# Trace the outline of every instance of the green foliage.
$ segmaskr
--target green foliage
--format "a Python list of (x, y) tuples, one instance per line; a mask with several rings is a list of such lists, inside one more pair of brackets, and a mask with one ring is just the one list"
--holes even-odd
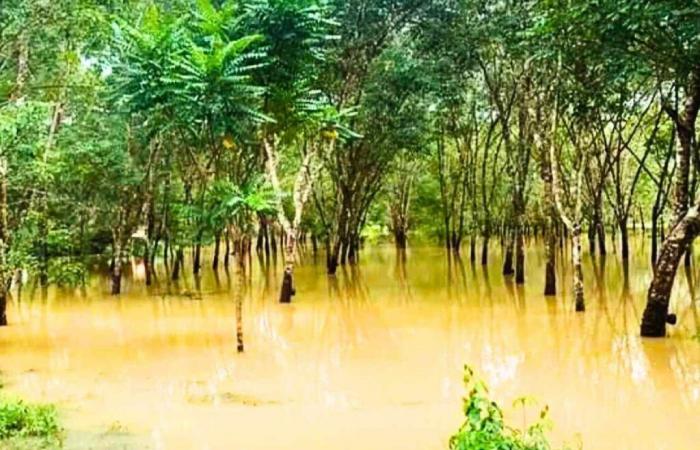
[(38, 405), (28, 404), (20, 400), (5, 398), (0, 398), (0, 444), (4, 440), (37, 438), (45, 447), (56, 448), (62, 446), (62, 429), (59, 424), (56, 408), (51, 405)]
[(75, 287), (85, 284), (87, 276), (87, 269), (84, 263), (67, 258), (58, 258), (50, 260), (48, 271), (49, 281), (59, 286), (66, 287)]
[(450, 438), (449, 446), (450, 450), (547, 450), (551, 449), (545, 434), (549, 427), (546, 408), (542, 411), (538, 420), (523, 430), (513, 428), (505, 423), (502, 410), (490, 397), (486, 385), (475, 377), (474, 371), (468, 366), (464, 367), (464, 382), (468, 395), (464, 398), (463, 409), (465, 420), (457, 433)]
[(228, 225), (234, 225), (243, 232), (249, 232), (248, 228), (258, 214), (273, 214), (275, 210), (274, 196), (270, 188), (257, 181), (239, 187), (228, 181), (219, 180), (212, 184), (205, 194), (204, 206), (202, 211), (203, 221), (211, 232), (216, 232)]

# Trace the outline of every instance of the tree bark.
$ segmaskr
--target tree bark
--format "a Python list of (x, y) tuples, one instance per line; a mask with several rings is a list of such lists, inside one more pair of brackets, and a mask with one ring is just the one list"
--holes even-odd
[(291, 303), (291, 297), (295, 295), (295, 291), (293, 281), (293, 273), (295, 260), (296, 232), (295, 230), (291, 230), (289, 234), (286, 235), (285, 242), (285, 265), (279, 302), (284, 303)]
[(510, 276), (514, 274), (513, 262), (514, 244), (513, 234), (512, 230), (508, 230), (507, 232), (505, 254), (504, 258), (504, 262), (502, 270), (502, 274), (505, 276)]
[(117, 232), (117, 237), (114, 241), (114, 262), (112, 270), (111, 279), (111, 295), (119, 295), (121, 292), (122, 264), (122, 250), (121, 237), (119, 232)]
[(627, 217), (620, 219), (619, 224), (620, 233), (621, 253), (621, 258), (625, 261), (629, 259), (629, 235), (627, 225)]
[(218, 269), (219, 261), (220, 246), (221, 236), (219, 232), (217, 232), (215, 237), (215, 241), (214, 254), (212, 264), (212, 268), (215, 272)]
[(556, 237), (555, 228), (551, 225), (547, 227), (546, 234), (545, 251), (546, 255), (545, 274), (545, 279), (544, 296), (552, 296), (556, 295), (556, 268), (555, 264), (556, 252)]
[(8, 241), (9, 237), (8, 218), (7, 177), (8, 163), (5, 155), (0, 155), (0, 326), (5, 326), (8, 324), (6, 312), (7, 304), (7, 287), (6, 278), (8, 273), (7, 260)]
[(515, 243), (515, 282), (518, 286), (524, 284), (525, 280), (525, 263), (524, 242), (524, 238), (522, 230), (522, 227), (518, 225), (516, 228)]
[(179, 280), (181, 268), (183, 264), (184, 258), (184, 253), (181, 247), (178, 246), (174, 260), (172, 273), (170, 278), (174, 281)]
[(580, 224), (575, 224), (572, 231), (572, 257), (574, 276), (574, 281), (573, 288), (574, 292), (575, 308), (576, 312), (581, 312), (585, 311), (584, 292), (582, 264), (581, 239), (581, 228)]
[(641, 327), (641, 335), (645, 337), (664, 337), (666, 333), (666, 327), (670, 297), (679, 263), (689, 246), (700, 231), (700, 215), (699, 206), (696, 205), (690, 209), (676, 226), (670, 232), (662, 244), (655, 268), (654, 275), (647, 294), (647, 304), (643, 316)]
[(236, 275), (237, 279), (236, 298), (236, 330), (237, 350), (238, 354), (244, 352), (243, 320), (243, 302), (245, 291), (245, 275), (243, 270), (239, 268)]

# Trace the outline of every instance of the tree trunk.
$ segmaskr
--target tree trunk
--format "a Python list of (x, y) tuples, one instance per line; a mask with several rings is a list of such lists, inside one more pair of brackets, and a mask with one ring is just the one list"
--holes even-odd
[(6, 290), (3, 282), (3, 286), (0, 286), (0, 326), (7, 326), (8, 324), (6, 313), (6, 307), (7, 303), (6, 296)]
[(590, 225), (588, 229), (588, 234), (589, 252), (592, 256), (596, 254), (597, 234), (597, 229), (596, 225), (595, 218), (593, 218)]
[(623, 218), (619, 220), (620, 235), (621, 251), (621, 258), (625, 261), (629, 259), (629, 241), (627, 223), (627, 218)]
[(230, 234), (228, 228), (225, 233), (224, 263), (224, 268), (228, 268), (229, 267), (230, 255), (231, 251), (230, 246)]
[(575, 308), (577, 312), (581, 312), (585, 311), (584, 292), (582, 264), (581, 239), (581, 228), (580, 224), (575, 224), (572, 233), (572, 250), (573, 272), (573, 287), (575, 303)]
[(524, 284), (525, 278), (525, 263), (524, 242), (524, 238), (521, 226), (517, 224), (516, 228), (515, 243), (515, 283), (519, 285)]
[(473, 265), (476, 259), (476, 244), (475, 239), (473, 233), (470, 238), (470, 261)]
[(8, 162), (5, 155), (0, 155), (0, 326), (5, 326), (8, 324), (6, 312), (7, 302), (7, 289), (6, 276), (8, 272), (7, 263), (7, 256), (9, 232), (8, 224), (7, 179)]
[(556, 231), (553, 223), (549, 223), (545, 231), (546, 235), (545, 250), (546, 256), (545, 279), (544, 296), (552, 296), (556, 295), (556, 268), (555, 264), (556, 252)]
[(245, 290), (245, 276), (243, 270), (239, 268), (236, 275), (237, 279), (236, 298), (236, 330), (237, 350), (238, 354), (244, 352), (243, 327), (243, 306), (242, 306)]
[(174, 281), (178, 280), (180, 276), (181, 267), (183, 263), (184, 259), (184, 253), (181, 247), (178, 246), (174, 260), (172, 273), (170, 278)]
[(513, 262), (514, 244), (513, 233), (510, 231), (506, 231), (506, 244), (504, 260), (502, 271), (504, 276), (510, 276), (514, 274)]
[(339, 258), (340, 242), (336, 241), (332, 247), (330, 246), (330, 242), (328, 238), (326, 239), (327, 261), (327, 275), (335, 275), (339, 264)]
[(121, 293), (122, 264), (122, 247), (120, 239), (115, 239), (114, 246), (114, 262), (112, 270), (111, 279), (111, 295), (117, 295)]
[(193, 263), (193, 275), (199, 275), (201, 267), (201, 242), (203, 234), (200, 230), (197, 236), (197, 240), (194, 248)]
[(212, 269), (215, 271), (218, 269), (219, 261), (220, 245), (221, 237), (219, 232), (218, 231), (215, 237), (214, 257), (213, 255)]
[(488, 263), (488, 251), (489, 237), (488, 235), (484, 235), (482, 241), (481, 262), (481, 266), (486, 266)]
[(606, 243), (605, 236), (605, 227), (603, 223), (602, 218), (597, 225), (598, 247), (600, 256), (605, 256), (607, 253)]
[(280, 303), (290, 303), (292, 298), (295, 294), (293, 279), (293, 275), (295, 260), (295, 252), (296, 238), (297, 230), (290, 230), (285, 237), (285, 265), (280, 296)]
[(641, 327), (641, 335), (645, 337), (664, 337), (666, 333), (665, 325), (670, 319), (668, 312), (670, 297), (680, 260), (694, 239), (700, 232), (700, 221), (699, 206), (697, 205), (688, 211), (681, 221), (673, 228), (662, 244), (655, 268), (654, 275), (647, 294), (647, 304), (643, 316)]
[(394, 230), (395, 241), (395, 245), (397, 249), (401, 250), (405, 250), (407, 247), (407, 242), (406, 235), (403, 229), (399, 228)]
[(145, 276), (145, 282), (146, 286), (150, 286), (152, 283), (152, 270), (151, 265), (150, 252), (148, 243), (148, 239), (144, 243), (144, 249), (143, 260)]

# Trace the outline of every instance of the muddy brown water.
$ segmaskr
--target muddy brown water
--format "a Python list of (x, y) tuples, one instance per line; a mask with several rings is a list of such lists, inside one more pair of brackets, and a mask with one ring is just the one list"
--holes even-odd
[[(153, 288), (143, 286), (143, 267), (134, 262), (120, 298), (108, 296), (108, 278), (94, 275), (85, 289), (41, 291), (26, 285), (19, 300), (15, 296), (9, 310), (10, 326), (0, 330), (0, 370), (5, 392), (34, 401), (57, 403), (67, 432), (66, 447), (73, 449), (370, 449), (441, 450), (461, 422), (462, 366), (469, 363), (486, 382), (514, 425), (522, 424), (523, 412), (511, 406), (513, 400), (524, 395), (550, 407), (554, 441), (582, 442), (585, 449), (700, 449), (700, 340), (696, 339), (700, 322), (694, 285), (700, 282), (700, 271), (680, 272), (672, 304), (680, 319), (666, 340), (641, 340), (637, 332), (651, 270), (640, 242), (627, 271), (612, 253), (602, 262), (585, 257), (587, 312), (573, 313), (570, 297), (570, 267), (558, 263), (559, 295), (549, 300), (541, 296), (544, 258), (536, 244), (528, 249), (526, 286), (518, 288), (502, 279), (500, 251), (494, 247), (489, 267), (448, 259), (440, 248), (421, 247), (409, 251), (404, 262), (389, 245), (365, 250), (360, 267), (342, 269), (335, 280), (324, 275), (323, 258), (306, 257), (296, 273), (297, 295), (290, 306), (277, 304), (282, 262), (265, 266), (255, 258), (247, 273), (205, 270), (198, 283), (189, 274), (176, 284), (166, 282), (163, 272)], [(237, 353), (237, 301), (239, 305), (244, 353)], [(536, 407), (530, 407), (525, 418), (536, 416)]]

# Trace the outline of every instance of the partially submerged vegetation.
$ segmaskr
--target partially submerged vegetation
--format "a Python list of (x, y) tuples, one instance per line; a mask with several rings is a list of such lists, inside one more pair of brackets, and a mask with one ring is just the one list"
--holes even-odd
[[(476, 378), (473, 369), (465, 365), (464, 374), (464, 381), (467, 392), (464, 402), (463, 408), (465, 420), (457, 433), (450, 438), (449, 446), (450, 450), (549, 450), (553, 448), (546, 434), (550, 427), (547, 408), (542, 409), (537, 420), (531, 424), (523, 424), (523, 428), (512, 427), (505, 422), (503, 411), (496, 402), (491, 399), (486, 385), (480, 380)], [(526, 407), (524, 399), (517, 402), (522, 408)]]
[[(666, 324), (675, 322), (668, 306), (678, 265), (692, 262), (691, 244), (700, 231), (700, 205), (696, 195), (700, 169), (695, 127), (700, 110), (700, 7), (697, 2), (620, 0), (529, 1), (435, 0), (181, 0), (172, 1), (6, 0), (0, 10), (0, 326), (7, 324), (8, 287), (20, 285), (28, 272), (40, 284), (72, 285), (84, 282), (86, 256), (100, 253), (111, 259), (111, 292), (121, 293), (123, 267), (130, 256), (143, 259), (146, 285), (152, 284), (156, 257), (167, 264), (169, 279), (178, 280), (185, 269), (200, 276), (203, 246), (214, 245), (212, 268), (227, 267), (233, 252), (244, 265), (253, 247), (263, 257), (279, 254), (286, 264), (278, 300), (292, 301), (297, 250), (311, 241), (314, 251), (324, 248), (328, 276), (340, 266), (357, 264), (367, 231), (386, 230), (401, 252), (417, 231), (423, 231), (458, 256), (467, 242), (471, 263), (489, 264), (489, 243), (499, 240), (505, 251), (503, 275), (525, 284), (525, 245), (532, 236), (542, 236), (547, 258), (544, 295), (559, 293), (556, 246), (571, 245), (570, 293), (577, 312), (586, 311), (582, 262), (586, 234), (590, 255), (607, 254), (610, 237), (622, 260), (629, 259), (629, 232), (639, 228), (648, 235), (654, 269), (640, 331), (643, 336), (666, 336)], [(66, 258), (52, 265), (51, 257)]]
[(0, 448), (58, 448), (62, 446), (62, 429), (59, 423), (57, 410), (54, 405), (32, 404), (20, 400), (2, 396), (0, 400)]

